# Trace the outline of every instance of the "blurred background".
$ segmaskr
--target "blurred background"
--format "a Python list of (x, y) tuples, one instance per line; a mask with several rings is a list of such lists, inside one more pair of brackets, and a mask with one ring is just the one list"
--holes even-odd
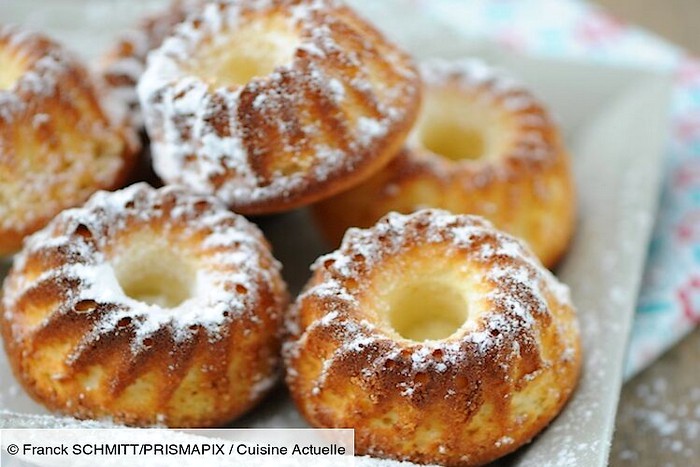
[[(700, 355), (700, 329), (696, 329), (693, 333), (646, 370), (627, 383), (624, 387), (618, 412), (616, 429), (610, 461), (610, 466), (676, 466), (680, 467), (700, 465), (700, 382), (698, 378), (698, 359)], [(696, 56), (700, 54), (700, 0), (597, 0), (596, 2), (620, 19), (646, 28), (687, 49)]]
[(700, 54), (700, 1), (696, 0), (599, 0), (595, 1), (609, 10), (608, 11), (628, 22), (634, 23), (647, 28), (695, 52)]

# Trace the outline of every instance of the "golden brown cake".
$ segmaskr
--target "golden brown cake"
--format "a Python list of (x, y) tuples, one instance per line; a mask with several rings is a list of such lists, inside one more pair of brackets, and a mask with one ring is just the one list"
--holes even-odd
[(204, 0), (172, 0), (166, 9), (146, 16), (133, 29), (122, 34), (116, 44), (104, 56), (101, 65), (101, 70), (107, 84), (111, 87), (115, 94), (129, 105), (133, 120), (138, 127), (143, 126), (136, 88), (139, 79), (145, 68), (148, 52), (160, 46), (165, 38), (172, 33), (177, 25), (186, 19), (188, 13), (204, 2)]
[(0, 26), (0, 255), (11, 253), (20, 247), (23, 237), (42, 227), (61, 210), (82, 203), (96, 190), (117, 188), (123, 183), (135, 161), (139, 145), (136, 135), (127, 124), (126, 110), (105, 91), (103, 84), (90, 75), (77, 59), (46, 37), (7, 26)]
[(437, 60), (426, 63), (421, 68), (424, 81), (424, 102), (417, 124), (406, 146), (392, 162), (366, 182), (315, 206), (316, 221), (329, 240), (337, 245), (348, 227), (368, 227), (389, 211), (409, 212), (426, 207), (442, 208), (452, 212), (481, 215), (493, 222), (498, 228), (524, 239), (547, 267), (553, 267), (565, 252), (573, 234), (575, 219), (575, 197), (569, 158), (558, 131), (545, 108), (526, 88), (479, 61), (470, 60), (452, 61)]
[(431, 464), (469, 466), (491, 462), (528, 442), (558, 414), (576, 386), (581, 364), (579, 333), (576, 315), (567, 288), (546, 270), (523, 242), (497, 230), (483, 218), (424, 209), (410, 215), (390, 214), (369, 230), (349, 229), (339, 250), (316, 260), (311, 280), (296, 301), (288, 320), (290, 338), (284, 349), (287, 367), (287, 382), (298, 409), (313, 426), (355, 428), (355, 453)]
[(144, 183), (114, 193), (97, 192), (83, 208), (64, 211), (43, 230), (28, 238), (4, 283), (0, 327), (14, 374), (30, 395), (50, 409), (81, 418), (108, 418), (131, 425), (161, 424), (173, 427), (217, 426), (229, 421), (256, 404), (277, 379), (282, 315), (288, 299), (278, 264), (257, 227), (230, 211), (215, 198), (192, 194), (179, 187), (152, 188)]
[(208, 3), (200, 13), (193, 14), (150, 56), (147, 68), (139, 83), (138, 90), (147, 130), (151, 139), (155, 170), (166, 183), (181, 183), (199, 192), (215, 194), (236, 211), (246, 214), (261, 214), (284, 211), (310, 203), (344, 190), (375, 173), (399, 150), (415, 120), (419, 104), (420, 84), (412, 60), (341, 2), (333, 0), (231, 0)]

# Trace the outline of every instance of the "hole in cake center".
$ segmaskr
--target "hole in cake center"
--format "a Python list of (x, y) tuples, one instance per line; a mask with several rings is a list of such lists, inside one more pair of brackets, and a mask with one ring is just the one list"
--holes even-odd
[(12, 88), (24, 72), (24, 68), (18, 60), (4, 52), (0, 50), (0, 90), (8, 90)]
[(455, 287), (444, 282), (433, 281), (410, 284), (404, 286), (393, 292), (389, 299), (389, 311), (388, 315), (389, 323), (396, 332), (403, 337), (414, 341), (437, 340), (444, 339), (455, 333), (465, 322), (469, 316), (468, 304), (462, 293)]
[(201, 48), (191, 67), (191, 71), (202, 78), (212, 87), (231, 86), (237, 87), (247, 83), (256, 77), (263, 77), (270, 74), (278, 67), (292, 62), (299, 41), (298, 34), (292, 27), (289, 20), (280, 16), (272, 16), (268, 18), (256, 18), (236, 29), (235, 33), (228, 33)]
[(125, 294), (132, 299), (152, 305), (156, 305), (166, 308), (173, 308), (192, 297), (196, 278), (196, 272), (187, 261), (171, 249), (163, 246), (153, 246), (142, 245), (138, 247), (134, 246), (120, 253), (120, 260), (113, 265), (117, 279)]
[(438, 119), (425, 124), (421, 130), (420, 135), (421, 140), (426, 149), (443, 156), (452, 160), (477, 159), (484, 157), (486, 146), (482, 132), (478, 129), (470, 127), (458, 121), (441, 121)]

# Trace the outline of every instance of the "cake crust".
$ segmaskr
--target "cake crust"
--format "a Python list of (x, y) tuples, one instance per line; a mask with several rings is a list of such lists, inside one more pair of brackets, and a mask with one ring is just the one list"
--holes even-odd
[(148, 66), (138, 85), (139, 95), (153, 149), (154, 169), (166, 183), (181, 183), (199, 192), (215, 194), (239, 213), (264, 214), (290, 210), (342, 191), (375, 173), (396, 154), (414, 122), (419, 105), (419, 77), (411, 59), (347, 7), (335, 0), (255, 0), (210, 2), (199, 14), (193, 14), (151, 55)]
[[(339, 250), (321, 258), (315, 263), (313, 277), (294, 305), (288, 321), (289, 338), (285, 347), (288, 386), (300, 412), (313, 426), (355, 428), (356, 453), (422, 463), (462, 466), (483, 465), (511, 452), (531, 440), (558, 414), (576, 387), (581, 365), (579, 329), (567, 289), (550, 274), (523, 243), (494, 229), (490, 223), (478, 217), (451, 215), (443, 211), (426, 210), (407, 216), (391, 213), (370, 230), (349, 229)], [(447, 336), (422, 340), (420, 332), (430, 327), (440, 305), (465, 313)], [(417, 338), (405, 324), (416, 318)], [(407, 296), (408, 300), (395, 301), (396, 294)], [(446, 305), (440, 297), (450, 297)]]
[(254, 406), (277, 381), (279, 368), (280, 326), (288, 298), (279, 267), (260, 231), (241, 216), (231, 213), (215, 198), (191, 194), (179, 187), (167, 187), (157, 190), (141, 183), (115, 193), (97, 192), (83, 208), (64, 211), (45, 228), (27, 239), (4, 283), (0, 324), (6, 352), (15, 376), (33, 398), (51, 409), (80, 418), (105, 419), (136, 426), (202, 427), (223, 425)]
[(136, 135), (129, 125), (124, 106), (110, 95), (99, 79), (91, 75), (81, 63), (61, 46), (44, 36), (9, 26), (1, 26), (0, 33), (0, 80), (5, 83), (0, 89), (0, 255), (11, 253), (19, 248), (24, 237), (42, 227), (61, 210), (81, 204), (96, 190), (117, 188), (125, 182), (136, 161), (140, 144)]

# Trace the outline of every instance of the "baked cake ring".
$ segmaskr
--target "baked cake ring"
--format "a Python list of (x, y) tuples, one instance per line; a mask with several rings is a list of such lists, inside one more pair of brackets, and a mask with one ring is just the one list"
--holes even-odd
[(284, 348), (288, 385), (299, 411), (313, 426), (354, 428), (356, 453), (428, 464), (471, 466), (488, 463), (526, 444), (557, 415), (571, 395), (577, 383), (581, 362), (579, 328), (567, 287), (559, 283), (522, 242), (499, 231), (482, 218), (424, 209), (408, 216), (391, 213), (369, 230), (349, 229), (338, 251), (317, 259), (311, 280), (292, 308), (288, 321), (289, 339)]
[(63, 209), (81, 204), (96, 190), (118, 188), (126, 181), (135, 162), (140, 145), (136, 134), (130, 126), (125, 106), (113, 98), (99, 79), (89, 74), (84, 65), (62, 47), (46, 37), (10, 26), (0, 26), (0, 256), (18, 250), (25, 236), (39, 229)]
[(14, 375), (32, 397), (51, 409), (80, 418), (110, 418), (116, 422), (139, 426), (201, 427), (222, 425), (254, 406), (278, 379), (282, 315), (287, 305), (287, 293), (279, 267), (260, 231), (241, 216), (232, 213), (218, 200), (209, 196), (194, 195), (179, 187), (167, 187), (157, 190), (141, 183), (115, 193), (98, 192), (81, 208), (64, 211), (45, 228), (27, 239), (4, 283), (0, 322), (3, 340)]
[(137, 88), (148, 133), (151, 138), (155, 172), (167, 183), (183, 184), (198, 192), (214, 194), (236, 211), (249, 215), (286, 211), (337, 193), (370, 176), (389, 161), (401, 147), (418, 113), (420, 88), (419, 78), (412, 60), (341, 2), (333, 0), (228, 0), (209, 3), (182, 23), (157, 51), (152, 52)]

